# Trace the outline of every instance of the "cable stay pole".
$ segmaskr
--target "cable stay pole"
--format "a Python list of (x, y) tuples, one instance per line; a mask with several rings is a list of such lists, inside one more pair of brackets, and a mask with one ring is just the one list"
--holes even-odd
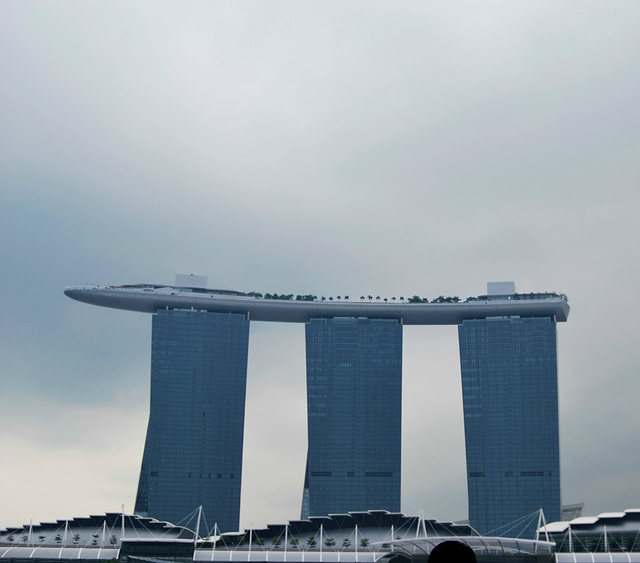
[(394, 550), (394, 545), (395, 537), (394, 526), (392, 523), (391, 528), (391, 542), (390, 540), (391, 549), (392, 553)]
[(284, 556), (284, 562), (286, 563), (287, 557), (288, 536), (288, 525), (289, 524), (285, 525), (285, 537)]
[(194, 550), (197, 545), (197, 540), (199, 535), (199, 531), (201, 519), (202, 511), (202, 505), (200, 505), (198, 509), (198, 514), (194, 536)]
[(355, 562), (358, 563), (358, 526), (356, 522), (355, 527)]
[[(214, 525), (213, 533), (212, 548), (211, 561), (213, 561), (215, 557), (215, 554), (218, 538), (220, 534), (219, 533), (217, 522), (215, 522)], [(232, 551), (230, 554), (230, 561), (232, 557)]]

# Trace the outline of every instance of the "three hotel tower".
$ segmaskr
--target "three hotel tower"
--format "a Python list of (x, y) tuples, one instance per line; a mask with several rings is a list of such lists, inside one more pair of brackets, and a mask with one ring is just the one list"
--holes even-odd
[[(500, 527), (542, 508), (548, 521), (561, 519), (558, 419), (556, 323), (567, 319), (566, 297), (555, 294), (517, 294), (513, 283), (489, 284), (487, 295), (472, 299), (475, 303), (389, 305), (366, 308), (367, 302), (343, 308), (348, 314), (339, 317), (322, 303), (313, 303), (305, 323), (308, 433), (308, 448), (301, 518), (367, 510), (401, 511), (402, 336), (404, 324), (457, 324), (460, 350), (470, 523), (481, 534), (495, 533)], [(150, 415), (135, 508), (137, 514), (178, 523), (201, 505), (209, 522), (216, 522), (221, 531), (238, 531), (239, 521), (247, 363), (251, 314), (233, 311), (249, 297), (234, 291), (220, 297), (220, 291), (174, 286), (171, 295), (198, 292), (219, 300), (208, 308), (164, 306), (157, 299), (149, 306), (154, 308), (152, 334)], [(106, 303), (103, 294), (120, 290), (121, 300), (139, 290), (138, 286), (111, 287), (98, 292), (83, 288), (67, 288), (69, 297), (96, 304), (149, 311), (138, 306)], [(422, 306), (425, 322), (410, 316)], [(155, 285), (147, 293), (161, 293)]]

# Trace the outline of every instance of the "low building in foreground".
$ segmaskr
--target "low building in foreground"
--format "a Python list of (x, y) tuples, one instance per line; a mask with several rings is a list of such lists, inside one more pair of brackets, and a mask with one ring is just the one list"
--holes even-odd
[(607, 512), (594, 517), (579, 517), (569, 521), (552, 522), (541, 528), (538, 533), (547, 535), (549, 539), (555, 543), (556, 559), (559, 563), (587, 563), (640, 562), (640, 509), (629, 509), (622, 512)]
[(0, 530), (0, 561), (21, 561), (34, 559), (40, 561), (106, 561), (119, 558), (122, 545), (130, 540), (143, 542), (156, 541), (179, 544), (185, 542), (193, 544), (194, 533), (188, 528), (135, 515), (125, 515), (118, 513), (108, 513), (104, 515), (91, 516), (34, 524)]
[(431, 550), (440, 543), (455, 538), (473, 548), (480, 563), (507, 561), (522, 563), (553, 563), (553, 542), (480, 536), (468, 524), (458, 524), (379, 510), (317, 517), (233, 533), (216, 534), (217, 525), (209, 537), (195, 538), (192, 530), (156, 520), (134, 516), (111, 514), (8, 529), (0, 532), (0, 558), (1, 562), (22, 563), (31, 559), (41, 563), (117, 561), (124, 563), (195, 562), (278, 563), (408, 563), (414, 561), (426, 561)]

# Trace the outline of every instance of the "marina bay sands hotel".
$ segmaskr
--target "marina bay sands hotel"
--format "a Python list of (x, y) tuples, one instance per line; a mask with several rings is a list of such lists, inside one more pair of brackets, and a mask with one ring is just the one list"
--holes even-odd
[(403, 326), (408, 325), (457, 325), (459, 334), (470, 524), (483, 535), (542, 508), (548, 521), (561, 520), (557, 376), (557, 323), (566, 321), (570, 310), (565, 296), (555, 293), (519, 294), (512, 282), (488, 283), (487, 294), (461, 301), (456, 298), (441, 298), (431, 302), (419, 298), (390, 302), (362, 298), (358, 300), (318, 300), (313, 296), (277, 296), (208, 289), (205, 276), (178, 276), (173, 287), (153, 284), (70, 287), (65, 289), (66, 296), (85, 303), (152, 314), (151, 389), (149, 422), (135, 506), (136, 514), (177, 523), (201, 505), (209, 521), (216, 521), (222, 531), (238, 531), (239, 520), (249, 328), (252, 321), (291, 322), (305, 324), (308, 428), (308, 452), (302, 504), (302, 518), (378, 509), (399, 512), (401, 495), (401, 415)]

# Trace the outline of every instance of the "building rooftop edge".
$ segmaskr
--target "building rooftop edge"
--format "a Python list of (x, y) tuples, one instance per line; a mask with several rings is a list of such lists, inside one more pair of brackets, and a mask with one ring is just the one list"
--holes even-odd
[(481, 296), (465, 302), (447, 302), (425, 303), (417, 302), (325, 301), (282, 299), (266, 299), (230, 290), (207, 290), (145, 284), (124, 286), (73, 286), (65, 288), (64, 294), (77, 301), (100, 306), (147, 313), (154, 313), (162, 309), (181, 309), (214, 312), (243, 314), (251, 320), (261, 321), (306, 323), (312, 318), (356, 317), (400, 320), (403, 324), (428, 325), (460, 324), (465, 320), (499, 317), (552, 317), (559, 322), (566, 322), (570, 309), (565, 296), (550, 293), (524, 294), (525, 298), (509, 298), (515, 296)]

